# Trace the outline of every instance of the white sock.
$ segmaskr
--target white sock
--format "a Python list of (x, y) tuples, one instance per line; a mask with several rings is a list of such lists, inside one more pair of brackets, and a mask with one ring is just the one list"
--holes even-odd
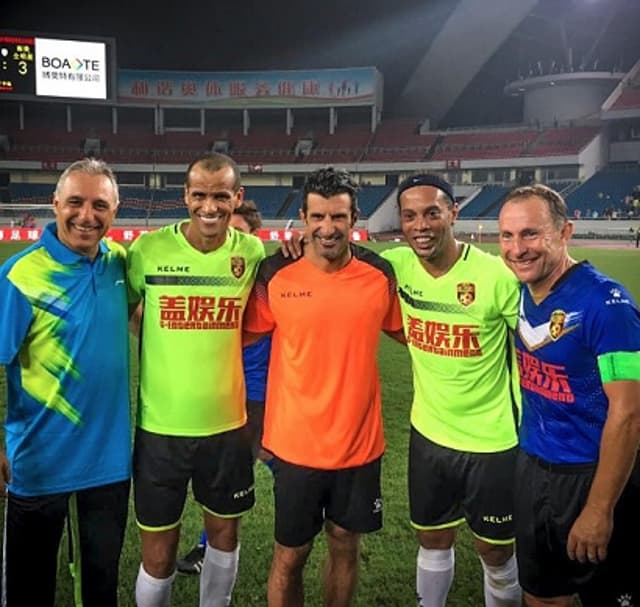
[(232, 592), (235, 584), (238, 568), (240, 544), (233, 551), (227, 552), (216, 549), (207, 544), (202, 570), (200, 576), (200, 607), (226, 607), (230, 605)]
[(417, 558), (416, 589), (419, 607), (445, 607), (446, 601), (454, 576), (455, 556), (453, 548), (441, 550), (426, 549), (420, 546)]
[(520, 607), (522, 599), (522, 592), (518, 582), (518, 571), (515, 555), (513, 555), (502, 566), (493, 566), (487, 565), (480, 558), (484, 571), (484, 587), (485, 603), (486, 607)]
[(169, 578), (156, 578), (148, 574), (144, 569), (141, 562), (135, 586), (135, 597), (137, 607), (169, 607), (171, 598), (171, 594), (172, 584), (175, 577), (175, 571)]

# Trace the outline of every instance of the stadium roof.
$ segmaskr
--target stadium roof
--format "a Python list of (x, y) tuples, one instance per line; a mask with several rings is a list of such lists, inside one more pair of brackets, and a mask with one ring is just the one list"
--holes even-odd
[(627, 69), (640, 57), (640, 38), (636, 32), (640, 17), (639, 0), (403, 0), (325, 0), (321, 3), (297, 0), (259, 1), (218, 0), (209, 3), (191, 0), (104, 4), (99, 15), (78, 0), (44, 4), (36, 0), (1, 3), (0, 16), (4, 28), (56, 34), (107, 36), (116, 38), (118, 62), (120, 68), (193, 70), (304, 69), (356, 66), (377, 66), (385, 78), (385, 114), (431, 118), (434, 125), (447, 126), (474, 125), (521, 121), (521, 99), (505, 99), (503, 92), (505, 83), (532, 69), (557, 69), (571, 58), (577, 68), (583, 62)]

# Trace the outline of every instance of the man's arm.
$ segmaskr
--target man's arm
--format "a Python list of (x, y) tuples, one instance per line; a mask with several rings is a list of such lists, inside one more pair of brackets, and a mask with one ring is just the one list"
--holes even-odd
[[(30, 304), (27, 299), (17, 287), (4, 274), (0, 280), (0, 364), (9, 365), (12, 361), (17, 360), (18, 354), (26, 339), (33, 319), (33, 312)], [(6, 484), (11, 481), (11, 473), (10, 464), (4, 450), (0, 448), (0, 490), (3, 497), (6, 491)], [(7, 402), (7, 407), (11, 407), (11, 402)]]
[(126, 261), (127, 265), (126, 277), (127, 279), (127, 291), (129, 322), (129, 330), (132, 335), (139, 337), (140, 333), (143, 312), (144, 284), (144, 271), (142, 267), (141, 255), (138, 251), (140, 244), (140, 238), (132, 244), (127, 253)]
[(247, 346), (251, 345), (259, 341), (263, 338), (271, 334), (273, 332), (268, 332), (256, 333), (243, 330), (242, 337), (242, 346), (243, 348)]
[(603, 383), (604, 390), (609, 402), (609, 408), (601, 439), (599, 459), (596, 471), (585, 506), (573, 525), (568, 538), (567, 551), (569, 558), (576, 559), (581, 562), (591, 561), (596, 562), (601, 561), (606, 557), (608, 544), (613, 528), (613, 511), (635, 463), (640, 443), (640, 380), (626, 380)]
[(290, 257), (295, 260), (299, 259), (304, 253), (304, 246), (305, 242), (303, 233), (294, 233), (290, 239), (281, 241), (280, 246), (280, 251), (286, 259)]
[(139, 337), (142, 319), (143, 305), (141, 300), (138, 302), (129, 303), (129, 329), (132, 335)]
[(10, 468), (8, 460), (4, 451), (0, 449), (0, 490), (3, 496), (6, 491), (6, 485), (11, 481), (11, 477)]
[(406, 345), (407, 343), (403, 328), (395, 331), (384, 330), (385, 334), (394, 340), (401, 344)]

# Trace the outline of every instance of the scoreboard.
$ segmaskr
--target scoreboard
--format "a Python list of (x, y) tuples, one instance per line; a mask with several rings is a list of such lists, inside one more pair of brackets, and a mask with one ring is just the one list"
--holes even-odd
[(34, 45), (35, 41), (34, 37), (18, 36), (11, 36), (2, 34), (0, 38), (0, 91), (25, 95), (35, 95)]
[(115, 42), (111, 39), (84, 39), (43, 36), (28, 33), (0, 31), (0, 98), (14, 98), (31, 99), (35, 98), (92, 100), (105, 102), (114, 100), (116, 95), (115, 78), (116, 73), (115, 52)]

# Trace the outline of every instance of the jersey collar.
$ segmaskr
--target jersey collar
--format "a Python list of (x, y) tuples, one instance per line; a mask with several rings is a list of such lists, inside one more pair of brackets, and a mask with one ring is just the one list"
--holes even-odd
[[(71, 265), (75, 263), (85, 261), (90, 262), (89, 258), (72, 250), (59, 240), (57, 234), (57, 227), (54, 221), (45, 226), (41, 236), (41, 242), (54, 260), (65, 265)], [(99, 243), (99, 251), (98, 255), (105, 254), (109, 251), (109, 247), (103, 238)]]

